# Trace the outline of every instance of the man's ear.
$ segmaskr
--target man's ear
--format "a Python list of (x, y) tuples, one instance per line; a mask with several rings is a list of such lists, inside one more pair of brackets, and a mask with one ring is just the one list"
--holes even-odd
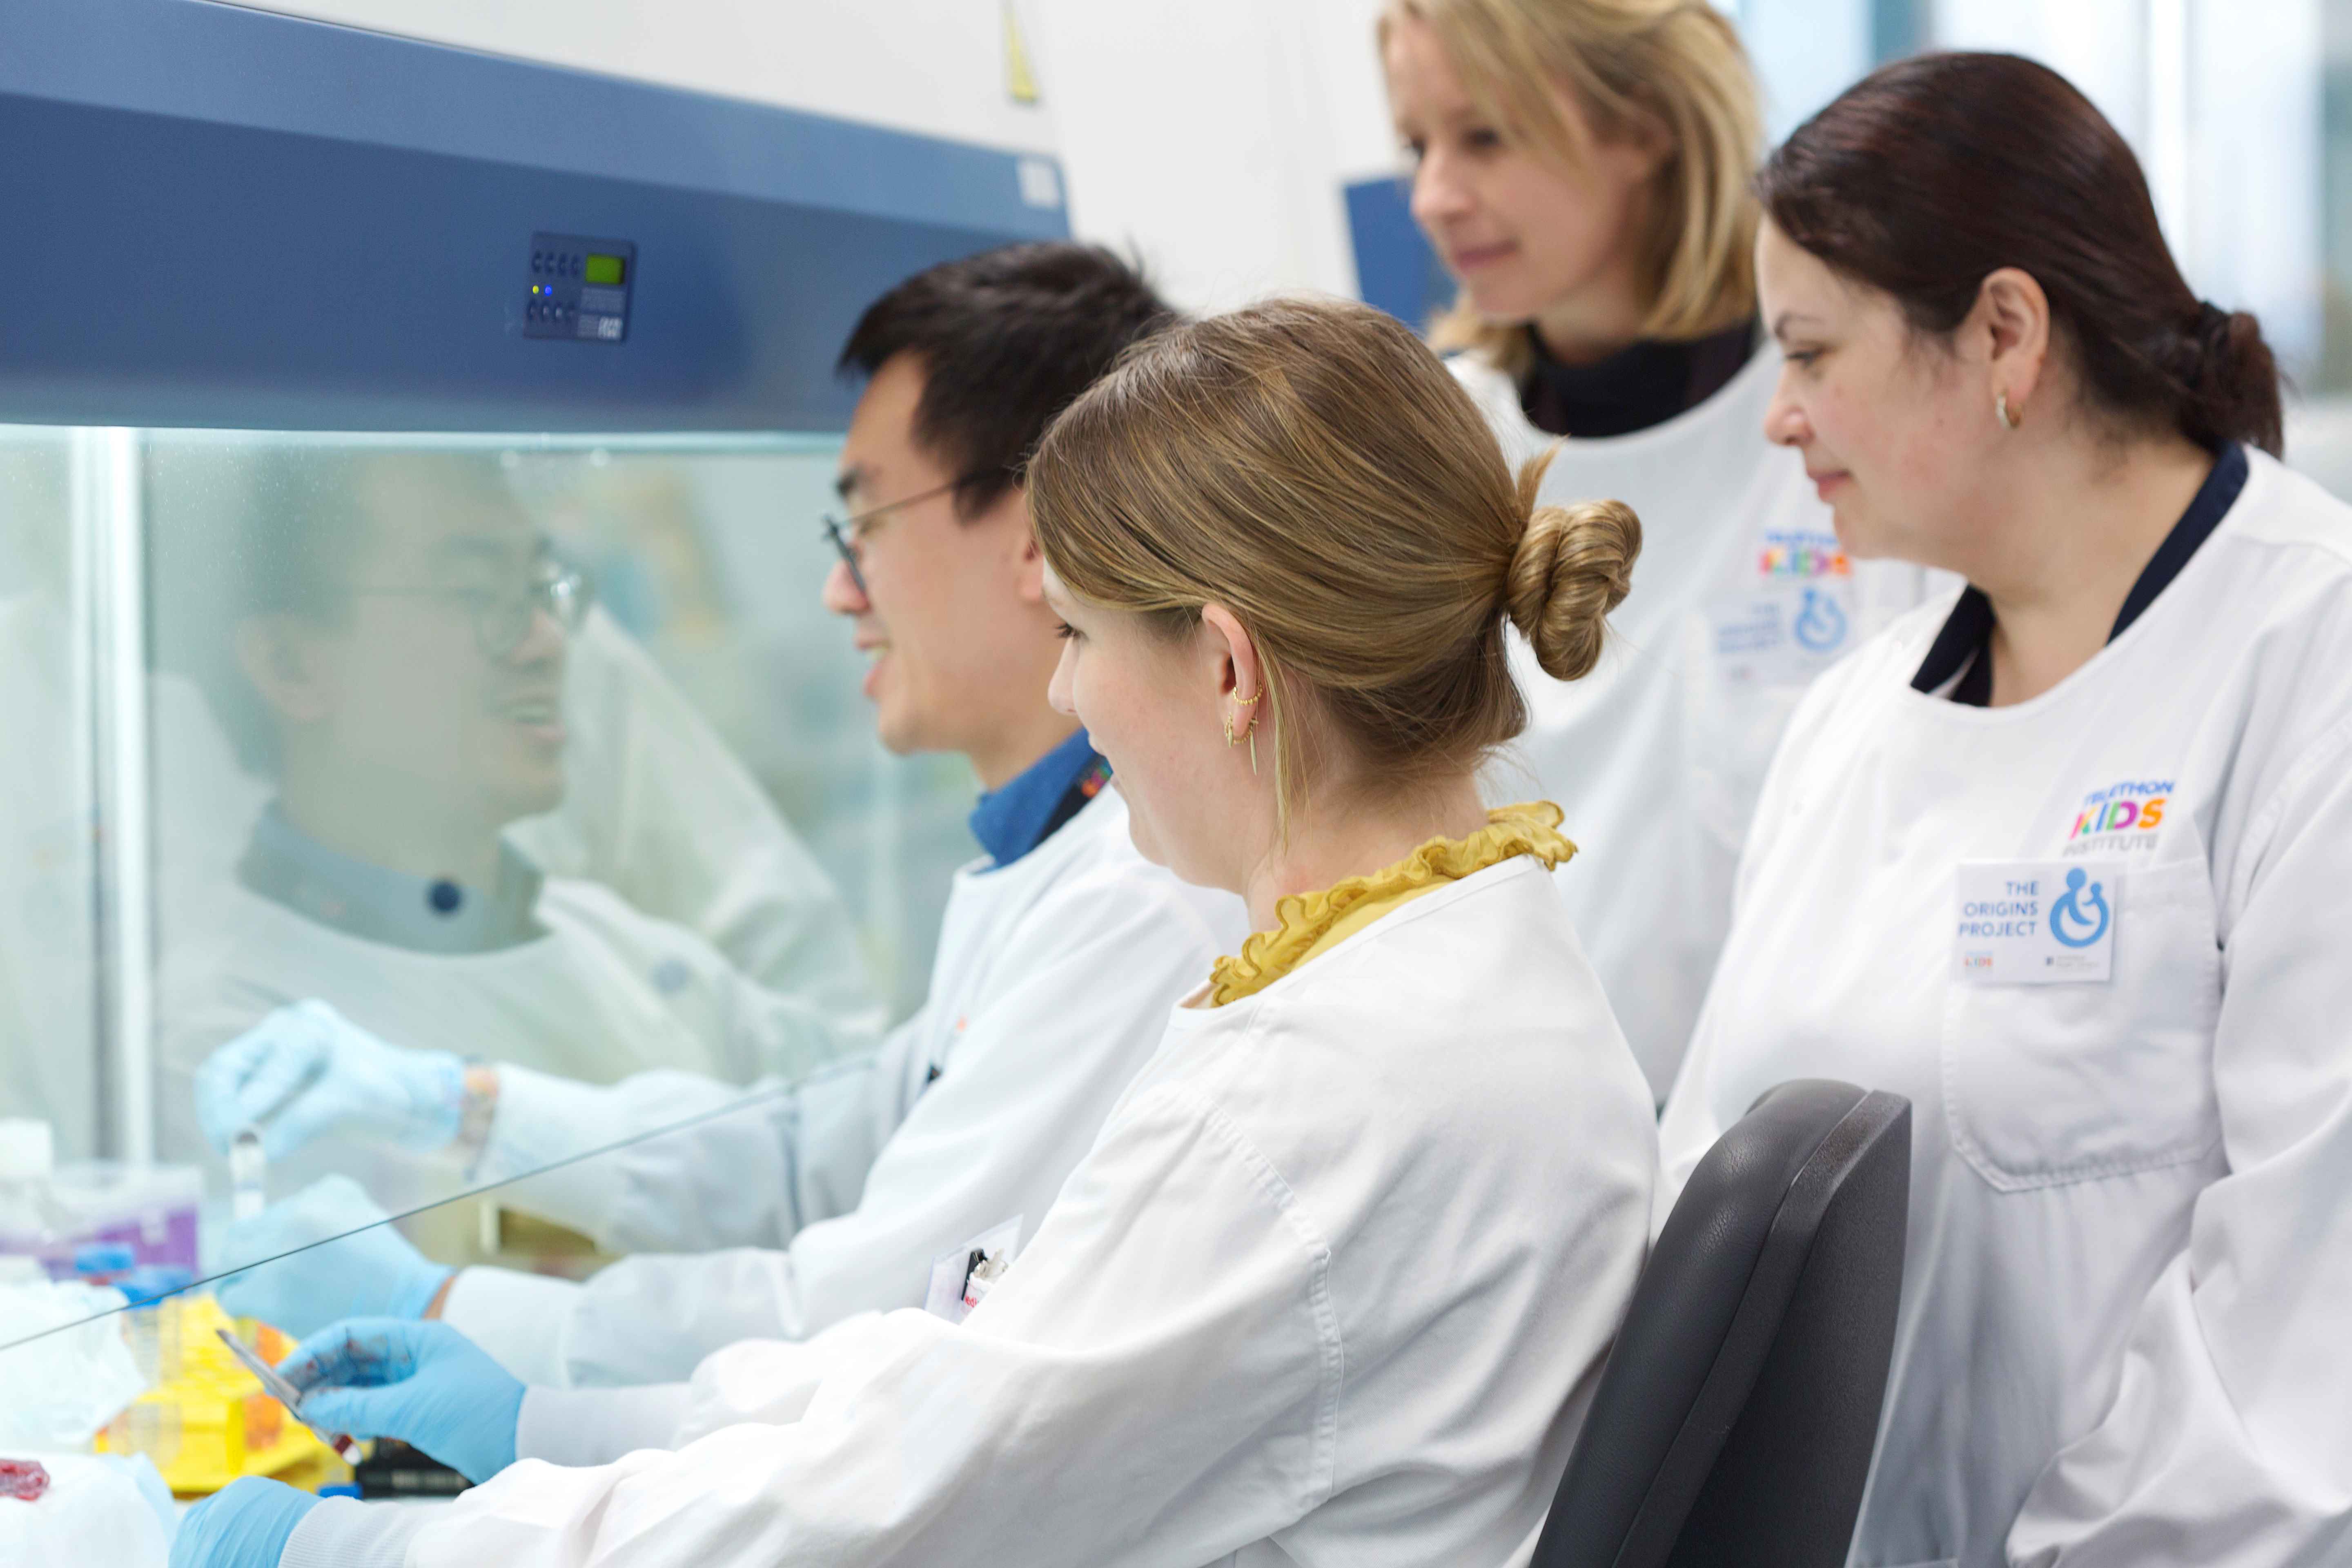
[(1016, 588), (1024, 603), (1043, 606), (1045, 603), (1044, 586), (1045, 561), (1033, 531), (1024, 531), (1021, 552), (1015, 563)]
[(274, 711), (291, 723), (316, 723), (330, 716), (337, 705), (337, 686), (314, 630), (290, 616), (270, 615), (247, 620), (236, 626), (232, 639), (238, 666)]
[(1024, 603), (1042, 606), (1045, 604), (1044, 589), (1044, 561), (1027, 504), (1025, 487), (1016, 481), (992, 510), (1002, 510), (1019, 542), (1018, 552), (1014, 559), (1015, 587)]

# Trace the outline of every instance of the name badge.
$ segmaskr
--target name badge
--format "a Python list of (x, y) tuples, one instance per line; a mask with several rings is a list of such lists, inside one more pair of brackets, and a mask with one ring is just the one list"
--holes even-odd
[(1017, 1248), (1023, 1219), (1016, 1215), (962, 1246), (941, 1255), (932, 1264), (924, 1310), (952, 1323), (961, 1323), (976, 1306), (1009, 1266)]
[(2116, 862), (1963, 862), (1958, 866), (1954, 978), (1962, 984), (1995, 985), (2106, 982), (2110, 980), (2120, 878)]

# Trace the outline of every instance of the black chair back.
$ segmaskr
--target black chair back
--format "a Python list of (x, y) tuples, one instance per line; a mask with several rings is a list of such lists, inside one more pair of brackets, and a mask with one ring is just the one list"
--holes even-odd
[(1703, 1157), (1657, 1238), (1578, 1436), (1530, 1568), (1840, 1568), (1845, 1560), (1872, 1457), (1891, 1354), (1903, 1273), (1910, 1159), (1910, 1104), (1901, 1097), (1826, 1080), (1793, 1080), (1769, 1092)]

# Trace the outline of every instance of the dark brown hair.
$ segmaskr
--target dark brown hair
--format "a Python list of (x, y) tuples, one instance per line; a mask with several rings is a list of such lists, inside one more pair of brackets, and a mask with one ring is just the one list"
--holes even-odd
[(2040, 283), (2094, 408), (2141, 426), (2174, 429), (2210, 450), (2234, 439), (2278, 455), (2283, 446), (2279, 374), (2254, 315), (2209, 306), (2187, 286), (2164, 239), (2146, 181), (2131, 150), (2096, 108), (2058, 73), (2014, 55), (1943, 52), (1901, 60), (1872, 73), (1805, 123), (1767, 162), (1757, 183), (1767, 216), (1788, 238), (1843, 275), (1894, 296), (1916, 331), (1948, 337), (1974, 307), (1984, 278), (2004, 266), (2021, 268)]
[(960, 478), (955, 500), (966, 519), (984, 511), (1020, 482), (1023, 467), (1050, 421), (1134, 342), (1172, 322), (1176, 315), (1139, 270), (1107, 248), (1063, 241), (1005, 246), (936, 265), (898, 283), (866, 308), (840, 354), (837, 370), (869, 378), (900, 353), (920, 361), (925, 379), (914, 415), (914, 436)]

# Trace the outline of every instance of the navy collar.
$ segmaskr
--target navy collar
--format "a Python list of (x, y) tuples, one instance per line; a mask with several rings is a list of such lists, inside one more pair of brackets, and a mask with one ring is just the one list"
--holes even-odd
[(1526, 328), (1532, 361), (1520, 386), (1521, 409), (1532, 426), (1547, 434), (1589, 439), (1626, 435), (1653, 427), (1704, 402), (1733, 379), (1748, 361), (1759, 338), (1759, 325), (1751, 320), (1704, 338), (1683, 342), (1642, 340), (1598, 362), (1579, 366), (1561, 363), (1549, 353), (1533, 327)]
[[(2203, 484), (2135, 582), (2109, 633), (2110, 643), (2122, 635), (2158, 598), (2220, 524), (2242, 491), (2251, 469), (2243, 446), (2233, 442), (2224, 446)], [(1910, 683), (1916, 690), (1931, 694), (1951, 684), (1949, 700), (1966, 706), (1990, 706), (1992, 670), (1988, 648), (1996, 618), (1988, 596), (1973, 585), (1965, 588)]]
[(998, 869), (1014, 863), (1034, 850), (1101, 791), (1110, 775), (1109, 764), (1093, 748), (1087, 731), (1081, 728), (1000, 789), (982, 794), (970, 817), (970, 828)]
[(541, 886), (541, 875), (511, 846), (501, 841), (499, 886), (487, 893), (444, 879), (420, 879), (353, 858), (321, 844), (291, 826), (274, 803), (262, 813), (236, 873), (246, 888), (319, 923), (361, 939), (416, 952), (446, 955), (486, 952), (511, 947), (542, 934), (532, 912)]

